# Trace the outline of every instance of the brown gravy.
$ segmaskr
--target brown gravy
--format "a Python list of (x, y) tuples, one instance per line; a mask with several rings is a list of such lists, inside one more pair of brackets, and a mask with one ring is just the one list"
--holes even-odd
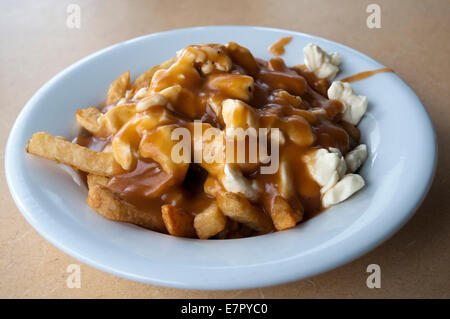
[(379, 73), (390, 72), (394, 72), (392, 69), (388, 68), (382, 68), (374, 70), (361, 72), (351, 76), (345, 78), (339, 81), (346, 82), (350, 82), (348, 83), (359, 81), (367, 78)]
[(283, 55), (285, 53), (285, 49), (284, 47), (292, 41), (292, 37), (284, 37), (278, 40), (268, 48), (269, 52), (274, 55), (277, 56)]

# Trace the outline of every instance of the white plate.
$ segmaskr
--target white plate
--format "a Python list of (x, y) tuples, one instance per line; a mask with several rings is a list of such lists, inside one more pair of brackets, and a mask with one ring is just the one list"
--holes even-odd
[(338, 79), (359, 72), (384, 67), (380, 63), (346, 46), (316, 37), (289, 31), (256, 27), (230, 26), (218, 26), (176, 30), (142, 37), (121, 43), (92, 54), (59, 73), (39, 90), (24, 107), (13, 127), (7, 144), (5, 165), (7, 181), (16, 204), (29, 222), (41, 235), (62, 250), (83, 262), (107, 272), (134, 280), (158, 285), (197, 289), (236, 289), (272, 285), (304, 278), (329, 270), (352, 260), (372, 249), (388, 238), (410, 218), (424, 197), (432, 180), (436, 157), (436, 141), (431, 121), (421, 102), (406, 84), (394, 73), (383, 73), (353, 84), (355, 91), (368, 97), (369, 109), (361, 123), (362, 139), (369, 147), (369, 157), (362, 170), (367, 186), (355, 196), (291, 230), (246, 239), (205, 241), (172, 237), (127, 224), (109, 221), (96, 214), (85, 202), (87, 190), (74, 183), (71, 177), (60, 165), (25, 154), (26, 141), (38, 130), (73, 138), (77, 132), (75, 113), (78, 108), (98, 105), (104, 101), (108, 85), (128, 68), (135, 77), (152, 66), (168, 59), (188, 44), (237, 42), (249, 48), (257, 57), (269, 59), (267, 47), (283, 36), (293, 36), (293, 40), (286, 48), (285, 59), (288, 65), (303, 64), (302, 48), (309, 42), (316, 43), (328, 51), (338, 51), (342, 56), (342, 70)]

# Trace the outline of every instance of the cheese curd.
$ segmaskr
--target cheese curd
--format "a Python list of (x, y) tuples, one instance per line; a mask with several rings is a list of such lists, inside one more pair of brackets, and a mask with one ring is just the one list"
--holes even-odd
[(310, 174), (321, 187), (320, 191), (322, 195), (321, 202), (323, 207), (328, 207), (343, 201), (361, 189), (365, 184), (364, 180), (360, 175), (354, 174), (345, 174), (348, 169), (351, 172), (356, 171), (365, 160), (367, 156), (367, 148), (365, 144), (361, 144), (351, 152), (347, 153), (345, 159), (339, 150), (334, 148), (324, 149), (324, 148), (316, 150), (312, 154), (308, 154), (305, 158)]
[(347, 166), (348, 170), (353, 173), (357, 171), (365, 161), (366, 160), (368, 155), (367, 146), (364, 144), (360, 144), (360, 145), (356, 147), (345, 155), (345, 159)]
[(365, 113), (367, 109), (368, 101), (367, 97), (355, 94), (352, 87), (349, 83), (338, 81), (334, 81), (328, 90), (328, 95), (329, 99), (334, 99), (340, 101), (343, 105), (343, 119), (348, 122), (354, 125), (358, 124)]
[(347, 174), (335, 185), (329, 190), (325, 194), (322, 199), (322, 205), (326, 208), (339, 203), (345, 200), (364, 187), (365, 183), (363, 178), (357, 174)]
[(259, 197), (258, 187), (256, 183), (253, 183), (244, 177), (241, 171), (235, 168), (230, 164), (225, 164), (224, 170), (224, 174), (220, 180), (224, 188), (228, 191), (234, 193), (238, 193), (243, 195), (251, 201), (256, 202)]
[(321, 192), (322, 194), (326, 192), (331, 188), (345, 175), (347, 167), (346, 168), (346, 163), (341, 153), (338, 149), (332, 148), (329, 150), (322, 148), (321, 149), (315, 150), (305, 156), (305, 160), (310, 173), (312, 177), (321, 187)]
[(339, 71), (339, 65), (341, 61), (341, 56), (337, 53), (333, 53), (329, 54), (315, 44), (310, 43), (303, 49), (304, 57), (304, 61), (307, 68), (311, 71), (319, 78), (325, 78), (329, 80), (329, 81), (333, 80)]

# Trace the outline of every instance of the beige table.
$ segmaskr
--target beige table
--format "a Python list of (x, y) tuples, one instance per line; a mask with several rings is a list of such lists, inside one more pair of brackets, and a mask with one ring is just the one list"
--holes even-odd
[[(435, 1), (321, 1), (283, 0), (163, 1), (84, 1), (80, 0), (60, 1), (32, 1), (2, 0), (0, 4), (2, 15), (0, 22), (0, 140), (2, 164), (7, 136), (16, 116), (33, 93), (58, 72), (84, 56), (115, 43), (154, 32), (191, 26), (224, 24), (237, 25), (255, 25), (282, 28), (309, 33), (340, 42), (363, 52), (395, 70), (412, 88), (424, 103), (433, 120), (439, 141), (439, 159), (436, 177), (428, 196), (412, 220), (391, 239), (367, 255), (349, 264), (319, 276), (284, 285), (259, 289), (209, 292), (172, 289), (141, 284), (110, 275), (83, 264), (62, 252), (42, 238), (22, 217), (11, 198), (6, 185), (4, 171), (0, 169), (0, 297), (46, 297), (105, 298), (109, 297), (180, 298), (226, 297), (233, 298), (253, 297), (257, 298), (354, 297), (450, 297), (450, 115), (449, 64), (450, 4), (449, 0)], [(373, 263), (381, 265), (382, 283), (381, 289), (368, 289), (366, 285), (366, 266)], [(73, 263), (81, 265), (82, 285), (81, 289), (70, 289), (66, 287), (67, 266)], [(369, 3), (378, 3), (381, 7), (381, 29), (368, 29), (366, 8)], [(66, 28), (67, 7), (70, 2), (81, 6), (81, 29)]]

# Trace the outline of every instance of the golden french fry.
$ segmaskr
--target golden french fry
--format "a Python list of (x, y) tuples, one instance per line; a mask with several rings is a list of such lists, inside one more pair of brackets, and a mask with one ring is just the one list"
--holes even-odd
[(252, 76), (258, 73), (259, 68), (255, 59), (251, 53), (247, 48), (243, 47), (238, 44), (234, 42), (230, 42), (226, 44), (226, 48), (232, 59), (235, 63), (245, 68)]
[(96, 108), (79, 109), (76, 114), (76, 118), (79, 125), (94, 135), (100, 137), (106, 137), (119, 131), (121, 127), (133, 117), (137, 113), (135, 104), (125, 104), (114, 107), (104, 114), (103, 114)]
[(123, 125), (129, 121), (137, 112), (135, 104), (124, 104), (115, 107), (111, 109), (100, 117), (99, 116), (98, 123), (100, 127), (102, 135), (108, 135), (117, 133)]
[(98, 135), (100, 131), (101, 127), (98, 122), (99, 117), (103, 114), (96, 108), (89, 107), (91, 108), (81, 109), (76, 112), (76, 119), (78, 124), (85, 129), (94, 135)]
[(95, 184), (97, 184), (101, 186), (106, 186), (108, 183), (110, 179), (108, 177), (92, 174), (88, 174), (87, 179), (88, 188), (89, 188)]
[(185, 237), (192, 238), (196, 237), (196, 234), (194, 226), (194, 216), (184, 211), (169, 204), (161, 206), (162, 218), (167, 230), (169, 234), (180, 237)]
[(239, 194), (228, 192), (219, 192), (216, 198), (220, 209), (224, 215), (262, 233), (267, 233), (273, 231), (273, 225), (269, 216), (265, 214), (262, 210), (253, 205), (243, 196)]
[(194, 227), (196, 231), (197, 235), (200, 239), (206, 239), (215, 235), (222, 231), (226, 225), (227, 219), (222, 213), (219, 209), (216, 200), (213, 203), (200, 213), (194, 217)]
[(216, 74), (210, 76), (207, 81), (207, 85), (212, 89), (221, 91), (228, 97), (233, 99), (237, 99), (245, 101), (249, 101), (253, 97), (254, 87), (254, 81), (251, 76), (236, 74)]
[(129, 88), (130, 84), (130, 73), (131, 72), (127, 71), (124, 73), (115, 80), (110, 86), (107, 95), (106, 105), (109, 105), (117, 103), (122, 97), (125, 97), (126, 92)]
[(163, 107), (156, 107), (146, 111), (145, 113), (137, 114), (125, 124), (122, 127), (114, 136), (112, 140), (112, 148), (114, 156), (117, 162), (126, 170), (132, 169), (136, 163), (138, 147), (139, 147), (140, 137), (144, 131), (149, 131), (160, 125), (176, 122), (176, 118), (170, 115), (168, 111)]
[(163, 69), (167, 69), (168, 68), (175, 62), (176, 58), (173, 58), (160, 64), (150, 69), (139, 76), (135, 81), (133, 85), (133, 91), (135, 91), (147, 84), (148, 85), (152, 79), (152, 78), (156, 71)]
[(298, 207), (295, 209), (291, 206), (287, 200), (280, 196), (275, 196), (272, 201), (270, 209), (268, 209), (274, 225), (277, 231), (278, 231), (295, 227), (298, 222), (300, 222), (303, 217), (303, 210), (301, 206), (297, 205)]
[(164, 125), (150, 131), (145, 132), (139, 146), (139, 152), (142, 157), (146, 158), (150, 158), (159, 163), (165, 172), (173, 176), (176, 182), (182, 182), (184, 179), (189, 167), (189, 161), (182, 161), (180, 157), (180, 163), (175, 162), (172, 158), (172, 152), (173, 148), (178, 142), (171, 139), (171, 135), (174, 129), (178, 128), (178, 125)]
[(282, 121), (282, 131), (288, 136), (290, 140), (296, 144), (301, 147), (306, 147), (312, 145), (315, 141), (316, 138), (313, 132), (311, 125), (301, 116), (293, 115), (288, 118)]
[(149, 229), (161, 232), (166, 232), (162, 217), (160, 213), (154, 214), (150, 212), (141, 210), (126, 202), (119, 198), (106, 188), (94, 182), (91, 177), (88, 195), (86, 202), (98, 213), (104, 217), (111, 220), (135, 224)]
[(28, 142), (26, 147), (26, 151), (31, 154), (39, 156), (53, 161), (62, 163), (76, 168), (82, 171), (98, 175), (107, 176), (112, 176), (123, 172), (119, 164), (117, 164), (112, 153), (97, 152), (82, 146), (69, 142), (65, 138), (53, 135), (43, 132), (39, 132), (34, 134)]

